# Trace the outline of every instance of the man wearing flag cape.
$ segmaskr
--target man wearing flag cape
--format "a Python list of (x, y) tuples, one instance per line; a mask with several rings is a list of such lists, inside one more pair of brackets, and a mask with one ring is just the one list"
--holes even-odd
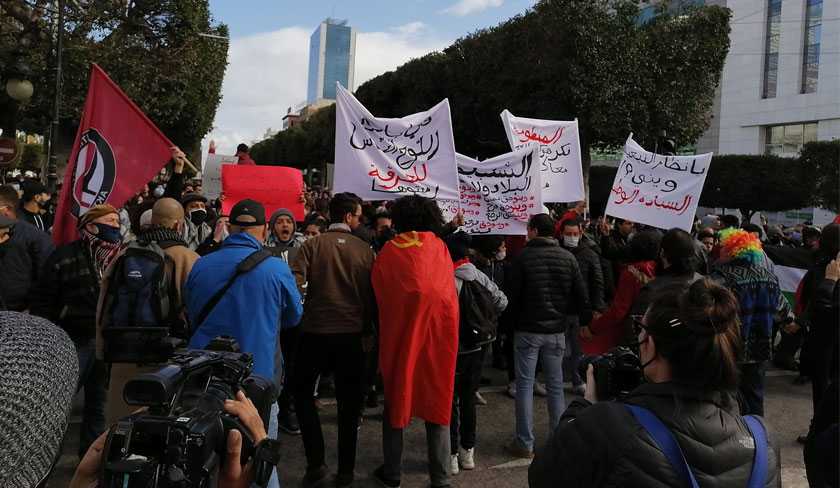
[(436, 235), (444, 224), (441, 212), (435, 201), (418, 196), (406, 196), (395, 201), (391, 209), (393, 225), (398, 235), (386, 244), (374, 264), (372, 280), (379, 311), (380, 335), (379, 360), (383, 378), (385, 401), (385, 413), (383, 421), (383, 446), (384, 464), (373, 474), (382, 485), (396, 487), (400, 485), (403, 439), (403, 430), (414, 416), (425, 420), (429, 460), (431, 486), (449, 486), (450, 441), (449, 428), (458, 342), (459, 310), (452, 263), (447, 247)]

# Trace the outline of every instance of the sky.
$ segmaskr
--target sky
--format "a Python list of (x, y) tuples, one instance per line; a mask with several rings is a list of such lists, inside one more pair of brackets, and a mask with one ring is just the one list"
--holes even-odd
[(394, 69), (409, 60), (446, 47), (458, 38), (482, 28), (493, 26), (528, 9), (535, 0), (309, 0), (302, 3), (285, 0), (210, 0), (211, 12), (216, 21), (227, 24), (230, 30), (229, 62), (222, 89), (222, 100), (217, 112), (213, 128), (204, 141), (205, 149), (211, 139), (216, 141), (218, 154), (234, 154), (237, 143), (244, 142), (248, 144), (261, 140), (267, 129), (279, 130), (288, 108), (306, 100), (309, 38), (320, 22), (329, 17), (345, 19), (357, 30), (355, 76), (355, 87), (380, 74)]

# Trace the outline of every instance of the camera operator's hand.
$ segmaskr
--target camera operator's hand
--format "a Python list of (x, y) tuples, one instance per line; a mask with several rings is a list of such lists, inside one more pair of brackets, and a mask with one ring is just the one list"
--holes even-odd
[[(217, 488), (248, 488), (253, 480), (253, 467), (250, 461), (245, 467), (240, 464), (242, 445), (242, 433), (233, 428), (228, 435), (226, 446), (227, 451)], [(224, 407), (225, 411), (237, 417), (252, 435), (255, 445), (267, 437), (264, 425), (255, 406), (245, 395), (241, 390), (236, 393), (236, 400), (226, 400)]]
[(248, 430), (251, 434), (255, 445), (267, 437), (266, 430), (258, 411), (250, 399), (245, 396), (244, 392), (240, 390), (236, 395), (236, 400), (226, 400), (224, 406), (226, 412), (236, 416)]
[(103, 452), (108, 434), (107, 430), (95, 440), (86, 453), (79, 464), (69, 485), (69, 488), (92, 488), (98, 486), (98, 478)]
[(594, 375), (594, 366), (590, 364), (587, 369), (586, 376), (586, 390), (583, 398), (593, 404), (597, 402), (596, 385)]

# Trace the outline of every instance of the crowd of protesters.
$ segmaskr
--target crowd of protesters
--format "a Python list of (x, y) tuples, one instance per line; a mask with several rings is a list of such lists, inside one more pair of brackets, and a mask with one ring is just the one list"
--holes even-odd
[[(321, 486), (330, 476), (319, 411), (319, 392), (331, 385), (337, 402), (338, 460), (334, 486), (351, 486), (355, 480), (358, 431), (364, 409), (383, 403), (383, 463), (371, 476), (385, 487), (400, 487), (404, 429), (413, 417), (425, 420), (431, 486), (450, 486), (454, 474), (480, 465), (476, 405), (485, 401), (478, 392), (485, 362), (508, 372), (508, 394), (515, 399), (509, 455), (534, 460), (529, 475), (530, 486), (684, 486), (675, 468), (633, 423), (633, 413), (618, 402), (598, 402), (592, 370), (580, 371), (580, 362), (626, 345), (637, 351), (646, 383), (630, 393), (622, 402), (649, 409), (673, 434), (699, 486), (745, 486), (753, 474), (753, 454), (760, 439), (741, 415), (763, 415), (766, 370), (792, 336), (800, 338), (789, 354), (812, 384), (814, 415), (809, 432), (802, 439), (811, 486), (833, 486), (837, 455), (838, 307), (840, 303), (840, 225), (782, 227), (742, 223), (733, 215), (698, 217), (692, 231), (655, 229), (623, 219), (588, 218), (585, 201), (531, 216), (527, 236), (471, 236), (459, 230), (462, 216), (446, 223), (435, 201), (413, 196), (389, 202), (363, 202), (356, 195), (312, 188), (300, 196), (307, 213), (300, 222), (288, 208), (267, 215), (262, 202), (247, 199), (234, 203), (228, 216), (222, 214), (222, 200), (207, 200), (199, 182), (185, 177), (185, 155), (175, 147), (169, 179), (152, 181), (124, 206), (96, 205), (79, 217), (79, 239), (55, 249), (50, 238), (52, 195), (34, 180), (0, 187), (0, 309), (43, 317), (67, 332), (78, 358), (77, 389), (85, 389), (78, 456), (101, 444), (106, 427), (131, 412), (120, 396), (122, 387), (132, 376), (155, 369), (155, 365), (105, 363), (102, 330), (109, 327), (104, 298), (115, 283), (114, 266), (130, 245), (160, 245), (171, 263), (173, 325), (186, 332), (190, 348), (201, 349), (219, 335), (231, 336), (254, 357), (254, 372), (273, 380), (279, 393), (264, 434), (275, 439), (281, 432), (302, 436), (307, 466), (300, 468), (303, 487)], [(802, 248), (813, 255), (795, 307), (784, 297), (765, 246)], [(545, 448), (536, 444), (534, 429), (534, 394), (546, 397), (550, 424)], [(762, 486), (780, 485), (778, 451), (771, 443)], [(241, 164), (248, 164), (247, 147), (239, 147)], [(253, 269), (242, 273), (239, 265), (253, 258)], [(566, 381), (576, 399), (566, 404)]]

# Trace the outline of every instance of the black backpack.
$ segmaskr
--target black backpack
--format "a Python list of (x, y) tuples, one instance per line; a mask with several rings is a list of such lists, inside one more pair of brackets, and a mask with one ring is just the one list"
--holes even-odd
[(496, 311), (494, 300), (490, 291), (476, 280), (470, 281), (463, 280), (459, 296), (460, 321), (459, 328), (459, 354), (463, 354), (478, 351), (482, 346), (496, 340), (499, 315)]
[(182, 322), (177, 318), (176, 301), (172, 272), (174, 264), (157, 242), (142, 242), (132, 241), (112, 266), (102, 312), (102, 328), (104, 360), (109, 363), (121, 362), (138, 363), (165, 361), (175, 347), (174, 343), (187, 338)]

